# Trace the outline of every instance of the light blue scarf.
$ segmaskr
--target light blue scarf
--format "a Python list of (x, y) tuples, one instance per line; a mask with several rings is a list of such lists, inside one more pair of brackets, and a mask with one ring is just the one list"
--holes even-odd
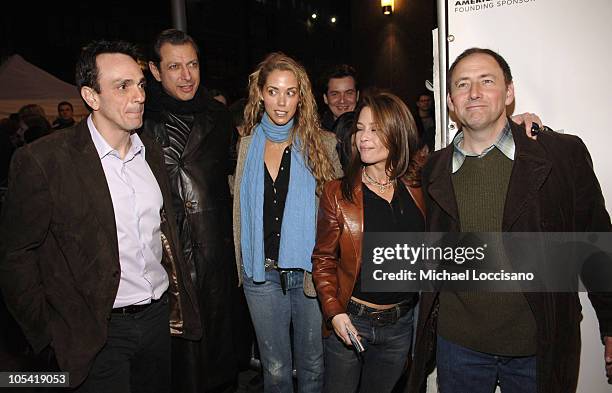
[[(241, 245), (243, 265), (245, 274), (256, 282), (265, 282), (263, 227), (264, 178), (265, 171), (264, 154), (266, 138), (276, 143), (288, 140), (293, 123), (293, 119), (283, 127), (273, 124), (265, 112), (262, 120), (255, 128), (245, 163), (240, 189), (241, 223)], [(311, 256), (315, 242), (316, 222), (316, 180), (305, 163), (300, 141), (294, 138), (291, 150), (290, 181), (282, 221), (278, 263), (280, 268), (300, 268), (308, 271), (312, 271)]]

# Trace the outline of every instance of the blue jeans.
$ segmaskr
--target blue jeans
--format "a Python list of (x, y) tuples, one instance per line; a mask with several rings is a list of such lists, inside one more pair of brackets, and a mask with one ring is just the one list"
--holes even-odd
[(357, 356), (353, 348), (347, 346), (333, 333), (324, 340), (325, 366), (325, 378), (324, 393), (353, 393), (358, 391), (362, 393), (390, 393), (405, 369), (406, 363), (410, 353), (413, 325), (413, 314), (414, 310), (410, 310), (394, 324), (383, 326), (374, 326), (371, 319), (364, 316), (349, 315), (352, 323), (357, 330), (366, 349), (362, 354), (361, 361)]
[(498, 383), (502, 393), (537, 393), (536, 378), (536, 356), (516, 357), (500, 356), (478, 352), (453, 343), (439, 336), (437, 336), (437, 367), (438, 385), (440, 393), (493, 393)]
[[(292, 357), (297, 371), (298, 393), (320, 393), (323, 385), (323, 354), (321, 330), (322, 317), (317, 298), (308, 298), (303, 291), (303, 271), (288, 272), (286, 296), (281, 290), (279, 273), (275, 271), (266, 272), (266, 282), (257, 284), (250, 278), (244, 276), (244, 290), (257, 338), (263, 372), (265, 393), (284, 393), (293, 392), (292, 365)], [(293, 324), (293, 348), (295, 352), (293, 357), (290, 335), (290, 324)]]

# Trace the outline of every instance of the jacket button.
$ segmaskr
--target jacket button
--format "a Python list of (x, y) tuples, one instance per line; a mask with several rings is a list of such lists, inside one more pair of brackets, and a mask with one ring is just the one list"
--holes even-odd
[(186, 203), (185, 201), (185, 207), (188, 208), (192, 208), (192, 203), (191, 201), (187, 201)]

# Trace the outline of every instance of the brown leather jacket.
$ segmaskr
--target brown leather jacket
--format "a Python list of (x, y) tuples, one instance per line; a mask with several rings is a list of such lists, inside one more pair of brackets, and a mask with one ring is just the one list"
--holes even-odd
[[(317, 228), (317, 236), (312, 258), (313, 268), (313, 276), (316, 288), (321, 303), (324, 319), (323, 334), (326, 338), (331, 332), (329, 322), (333, 316), (346, 312), (347, 304), (351, 296), (361, 264), (363, 225), (363, 207), (362, 184), (359, 180), (354, 189), (354, 202), (347, 201), (342, 196), (340, 180), (335, 180), (326, 184), (320, 200)], [(424, 204), (421, 189), (404, 184), (418, 207), (424, 213)]]

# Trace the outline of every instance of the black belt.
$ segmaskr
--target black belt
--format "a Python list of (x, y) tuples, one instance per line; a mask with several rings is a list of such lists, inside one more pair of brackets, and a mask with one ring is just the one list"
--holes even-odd
[(278, 263), (277, 261), (270, 258), (265, 258), (264, 264), (264, 268), (266, 272), (278, 269)]
[(396, 323), (401, 317), (414, 308), (418, 300), (418, 296), (414, 296), (412, 299), (403, 301), (390, 308), (382, 310), (376, 309), (357, 302), (351, 299), (349, 301), (347, 307), (347, 313), (357, 316), (365, 317), (371, 320), (374, 325), (379, 326), (383, 326)]
[(152, 298), (151, 303), (138, 305), (131, 305), (122, 307), (114, 308), (113, 308), (111, 313), (114, 314), (134, 314), (139, 313), (143, 311), (152, 305), (157, 303), (161, 301), (162, 297), (158, 298), (160, 299), (153, 299)]
[(287, 273), (295, 271), (299, 271), (303, 272), (304, 270), (300, 268), (280, 268), (278, 265), (278, 261), (269, 258), (265, 258), (264, 265), (265, 271), (268, 272), (274, 270), (278, 271), (280, 276), (280, 283), (283, 294), (286, 296), (288, 283), (287, 282)]

